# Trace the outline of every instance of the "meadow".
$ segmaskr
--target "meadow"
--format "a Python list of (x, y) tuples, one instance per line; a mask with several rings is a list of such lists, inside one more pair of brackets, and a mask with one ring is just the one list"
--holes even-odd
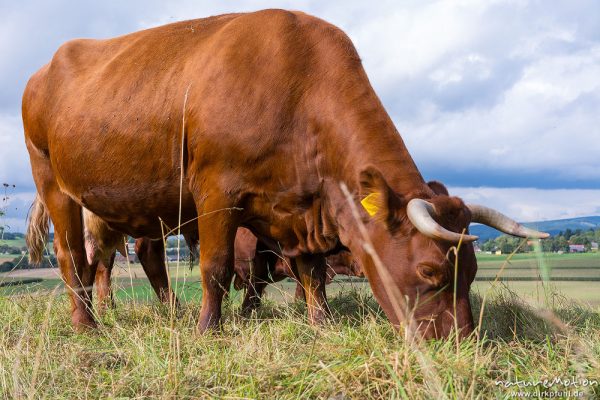
[(0, 245), (6, 245), (16, 247), (22, 247), (26, 246), (26, 243), (24, 238), (20, 238), (16, 239), (12, 239), (8, 240), (4, 239), (0, 239)]
[[(600, 278), (600, 254), (548, 255), (522, 254), (513, 257), (480, 255), (478, 277), (494, 277), (500, 272), (505, 281), (478, 281), (473, 285), (472, 301), (477, 330), (469, 339), (459, 343), (455, 338), (421, 343), (390, 327), (365, 282), (338, 278), (327, 288), (334, 317), (322, 327), (308, 326), (303, 304), (293, 300), (294, 283), (286, 281), (270, 286), (262, 308), (250, 317), (239, 315), (240, 293), (233, 291), (226, 302), (223, 330), (203, 336), (195, 332), (201, 294), (197, 267), (171, 266), (171, 278), (184, 305), (176, 313), (157, 302), (139, 266), (118, 264), (115, 279), (117, 306), (99, 317), (99, 330), (75, 334), (70, 325), (68, 303), (55, 269), (38, 271), (40, 283), (0, 287), (0, 398), (333, 398), (337, 399), (370, 398), (511, 398), (521, 395), (600, 398), (600, 281), (511, 281), (513, 277)], [(21, 271), (13, 278), (0, 277), (0, 282), (33, 278), (32, 271)]]

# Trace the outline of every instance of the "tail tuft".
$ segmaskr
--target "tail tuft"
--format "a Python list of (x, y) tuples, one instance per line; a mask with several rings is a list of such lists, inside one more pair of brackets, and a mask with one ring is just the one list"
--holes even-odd
[(26, 242), (29, 252), (29, 261), (31, 264), (38, 265), (42, 263), (44, 254), (45, 246), (49, 236), (49, 216), (46, 208), (40, 199), (38, 195), (36, 196), (30, 210), (29, 221), (26, 234)]

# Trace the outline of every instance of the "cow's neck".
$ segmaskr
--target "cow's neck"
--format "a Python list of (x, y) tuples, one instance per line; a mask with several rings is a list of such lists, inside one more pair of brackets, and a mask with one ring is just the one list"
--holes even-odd
[(357, 207), (361, 191), (359, 178), (362, 171), (370, 167), (374, 167), (380, 171), (389, 186), (394, 192), (407, 200), (414, 197), (430, 196), (431, 192), (416, 166), (403, 141), (388, 115), (377, 98), (370, 100), (377, 104), (369, 111), (349, 113), (347, 117), (338, 119), (340, 136), (346, 139), (341, 141), (344, 145), (337, 153), (344, 156), (333, 158), (334, 169), (340, 171), (337, 183), (334, 178), (330, 183), (328, 208), (335, 219), (339, 237), (343, 244), (349, 245), (360, 236), (355, 218), (351, 211), (346, 197), (339, 188), (339, 181), (345, 182)]
[[(396, 193), (405, 197), (417, 196), (427, 190), (427, 186), (388, 114), (372, 89), (363, 70), (359, 68), (337, 77), (334, 73), (331, 79), (323, 80), (323, 85), (314, 87), (307, 93), (304, 112), (305, 119), (298, 124), (307, 128), (304, 134), (299, 134), (295, 148), (302, 150), (295, 154), (296, 168), (294, 179), (300, 181), (295, 188), (314, 190), (312, 204), (306, 207), (302, 216), (298, 216), (298, 207), (286, 207), (286, 201), (280, 200), (274, 209), (287, 210), (283, 215), (296, 215), (281, 226), (293, 226), (293, 239), (285, 240), (288, 254), (329, 252), (334, 249), (337, 243), (336, 237), (355, 235), (356, 224), (348, 207), (347, 201), (340, 189), (340, 183), (344, 182), (357, 201), (360, 193), (360, 173), (370, 167), (378, 169), (391, 189)], [(295, 192), (291, 195), (297, 199), (299, 193)], [(307, 193), (302, 193), (305, 199)]]
[(392, 190), (399, 195), (408, 196), (425, 191), (427, 187), (423, 178), (416, 166), (401, 137), (390, 118), (376, 97), (377, 106), (368, 111), (351, 113), (343, 120), (339, 122), (339, 133), (346, 139), (341, 141), (344, 147), (337, 152), (342, 156), (333, 158), (334, 169), (341, 171), (339, 176), (355, 194), (359, 192), (359, 179), (360, 173), (369, 167), (374, 167), (379, 170)]

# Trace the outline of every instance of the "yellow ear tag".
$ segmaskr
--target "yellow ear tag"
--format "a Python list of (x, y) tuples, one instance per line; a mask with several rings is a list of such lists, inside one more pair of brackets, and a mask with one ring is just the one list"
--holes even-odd
[(361, 204), (370, 216), (374, 216), (378, 211), (380, 202), (379, 201), (380, 197), (380, 193), (376, 192), (374, 192), (367, 195), (362, 201), (361, 199)]

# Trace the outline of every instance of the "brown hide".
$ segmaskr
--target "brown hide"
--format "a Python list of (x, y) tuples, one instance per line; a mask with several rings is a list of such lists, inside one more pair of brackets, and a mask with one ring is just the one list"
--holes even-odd
[[(260, 305), (260, 298), (266, 283), (277, 282), (287, 278), (298, 280), (297, 274), (293, 270), (293, 263), (291, 259), (271, 250), (265, 250), (257, 252), (258, 239), (247, 228), (238, 228), (235, 240), (235, 271), (234, 286), (237, 290), (246, 289), (246, 293), (242, 306), (243, 312), (248, 312)], [(337, 274), (360, 277), (364, 276), (359, 266), (348, 251), (343, 251), (326, 257), (326, 284), (330, 283)], [(304, 297), (302, 285), (298, 281), (296, 291), (296, 297)], [(261, 259), (268, 256), (266, 260)]]
[[(82, 204), (108, 223), (111, 228), (137, 237), (159, 238), (164, 230), (178, 226), (180, 203), (184, 234), (198, 230), (203, 291), (199, 330), (219, 325), (224, 290), (234, 271), (234, 238), (238, 226), (246, 226), (273, 250), (279, 242), (286, 256), (294, 256), (300, 279), (307, 291), (308, 313), (312, 323), (328, 314), (325, 294), (326, 268), (324, 255), (342, 245), (350, 249), (368, 278), (375, 295), (391, 322), (397, 325), (404, 321), (395, 304), (407, 297), (425, 337), (446, 336), (455, 324), (447, 318), (455, 314), (464, 335), (472, 328), (468, 291), (476, 266), (471, 245), (462, 246), (457, 309), (452, 310), (452, 272), (446, 257), (450, 244), (432, 240), (419, 233), (406, 218), (406, 203), (413, 198), (428, 199), (447, 214), (438, 218), (445, 227), (459, 233), (469, 225), (470, 213), (460, 200), (433, 192), (424, 182), (395, 127), (372, 88), (353, 44), (341, 30), (315, 17), (298, 12), (268, 10), (245, 14), (232, 14), (171, 24), (107, 40), (73, 40), (60, 47), (50, 62), (31, 77), (22, 99), (25, 137), (37, 190), (55, 226), (55, 248), (64, 278), (71, 289), (72, 320), (76, 327), (95, 325), (90, 306), (81, 217)], [(360, 208), (360, 217), (389, 273), (383, 275), (367, 252), (347, 202), (338, 183), (346, 182), (356, 204), (369, 193), (378, 192), (380, 203), (373, 218)], [(184, 175), (180, 201), (180, 175)]]

